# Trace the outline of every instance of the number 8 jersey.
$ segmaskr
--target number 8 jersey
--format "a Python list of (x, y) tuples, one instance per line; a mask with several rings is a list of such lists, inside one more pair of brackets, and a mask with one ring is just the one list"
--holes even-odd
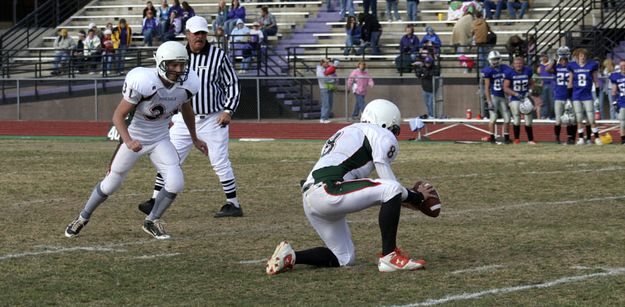
[(313, 168), (307, 179), (306, 183), (332, 182), (365, 178), (369, 176), (375, 167), (375, 163), (385, 164), (389, 167), (396, 157), (399, 151), (399, 147), (397, 139), (388, 129), (382, 128), (376, 125), (367, 123), (357, 123), (346, 127), (338, 131), (331, 137), (326, 142), (322, 150), (320, 158)]
[(621, 72), (615, 72), (611, 74), (609, 78), (613, 85), (617, 87), (617, 103), (619, 108), (625, 108), (625, 75)]
[(569, 71), (573, 74), (573, 92), (572, 101), (588, 101), (593, 100), (592, 94), (593, 82), (593, 76), (594, 72), (598, 70), (598, 65), (595, 61), (589, 60), (584, 66), (580, 66), (577, 62), (570, 62), (567, 67)]
[(167, 88), (158, 75), (156, 68), (148, 68), (138, 67), (131, 70), (126, 77), (122, 92), (125, 100), (132, 104), (136, 105), (134, 116), (128, 127), (129, 134), (133, 139), (138, 141), (145, 145), (155, 143), (161, 140), (169, 138), (169, 129), (168, 125), (170, 117), (177, 112), (180, 106), (191, 99), (199, 91), (199, 79), (197, 75), (194, 71), (189, 71), (188, 78), (185, 82), (174, 84), (171, 88)]

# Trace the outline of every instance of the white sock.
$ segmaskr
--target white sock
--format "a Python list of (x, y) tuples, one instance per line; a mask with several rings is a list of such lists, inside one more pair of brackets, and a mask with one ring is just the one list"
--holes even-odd
[(229, 198), (228, 197), (227, 202), (231, 202), (235, 207), (240, 208), (240, 202), (239, 204), (238, 198)]

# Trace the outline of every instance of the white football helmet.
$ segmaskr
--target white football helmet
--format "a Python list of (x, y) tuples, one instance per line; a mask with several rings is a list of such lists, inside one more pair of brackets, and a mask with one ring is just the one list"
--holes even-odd
[[(159, 76), (173, 83), (182, 82), (186, 81), (189, 71), (188, 67), (189, 57), (185, 46), (175, 41), (167, 41), (169, 42), (162, 43), (157, 50), (154, 56)], [(171, 61), (176, 62), (185, 62), (185, 67), (182, 73), (172, 71), (168, 71), (167, 63)], [(168, 73), (176, 76), (174, 80), (168, 78)]]
[(531, 113), (534, 109), (534, 106), (530, 98), (528, 97), (527, 97), (520, 103), (519, 107), (519, 111), (523, 114), (527, 114)]
[(557, 52), (558, 60), (564, 58), (570, 58), (570, 53), (571, 55), (570, 49), (566, 46), (562, 46), (557, 49)]
[(487, 58), (491, 66), (498, 66), (500, 63), (501, 58), (501, 54), (498, 51), (494, 50), (492, 51), (490, 51)]
[(400, 131), (401, 115), (399, 110), (395, 104), (385, 99), (375, 99), (367, 104), (361, 116), (361, 122), (366, 123), (371, 123), (390, 130), (394, 135), (399, 135)]

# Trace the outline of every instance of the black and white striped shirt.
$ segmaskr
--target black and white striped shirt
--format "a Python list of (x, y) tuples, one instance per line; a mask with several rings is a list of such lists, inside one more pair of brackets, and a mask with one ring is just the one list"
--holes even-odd
[(195, 114), (209, 114), (221, 111), (225, 109), (235, 112), (238, 106), (240, 98), (240, 87), (238, 77), (231, 62), (227, 56), (225, 51), (207, 43), (203, 49), (198, 53), (192, 53), (187, 45), (190, 62), (189, 67), (198, 74), (200, 81), (200, 88), (198, 94), (192, 98), (193, 107)]

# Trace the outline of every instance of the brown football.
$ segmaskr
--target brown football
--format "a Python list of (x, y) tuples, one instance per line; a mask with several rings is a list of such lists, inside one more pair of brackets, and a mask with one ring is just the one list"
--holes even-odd
[[(435, 188), (434, 189), (433, 194), (438, 197), (430, 197), (424, 200), (421, 205), (417, 207), (420, 211), (426, 215), (431, 217), (435, 217), (439, 216), (441, 209), (441, 202), (439, 196), (439, 194)], [(418, 180), (413, 187), (414, 191), (417, 191), (418, 187), (424, 182)]]

